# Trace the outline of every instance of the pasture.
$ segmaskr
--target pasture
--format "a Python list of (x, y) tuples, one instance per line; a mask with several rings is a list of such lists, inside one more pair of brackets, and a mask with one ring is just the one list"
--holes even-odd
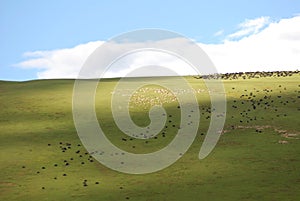
[[(198, 99), (201, 118), (196, 139), (186, 154), (171, 166), (158, 172), (142, 175), (133, 175), (116, 172), (107, 168), (95, 160), (82, 146), (73, 123), (72, 110), (72, 93), (74, 80), (38, 80), (23, 82), (0, 81), (0, 141), (1, 145), (0, 188), (0, 200), (40, 201), (45, 200), (132, 200), (136, 201), (159, 200), (221, 200), (225, 201), (240, 200), (270, 200), (274, 201), (297, 200), (300, 196), (300, 123), (299, 119), (300, 93), (300, 72), (294, 72), (287, 76), (266, 75), (260, 77), (256, 75), (239, 75), (222, 77), (227, 97), (227, 110), (225, 126), (218, 144), (209, 156), (202, 160), (198, 160), (198, 154), (209, 124), (211, 111), (209, 95), (202, 78), (186, 77)], [(157, 104), (163, 105), (168, 113), (166, 127), (154, 138), (143, 140), (130, 137), (124, 134), (117, 128), (110, 110), (111, 93), (122, 93), (127, 96), (126, 91), (112, 91), (119, 79), (104, 79), (98, 86), (95, 104), (98, 119), (108, 138), (117, 146), (132, 153), (149, 153), (162, 148), (171, 142), (178, 129), (180, 118), (180, 108), (175, 97), (177, 93), (185, 93), (179, 89), (174, 94), (163, 88), (153, 85), (141, 88), (132, 95), (129, 108), (132, 119), (138, 126), (145, 126), (149, 124), (148, 112), (150, 107)], [(173, 78), (159, 77), (166, 82)], [(132, 78), (127, 81), (134, 82), (137, 78)]]

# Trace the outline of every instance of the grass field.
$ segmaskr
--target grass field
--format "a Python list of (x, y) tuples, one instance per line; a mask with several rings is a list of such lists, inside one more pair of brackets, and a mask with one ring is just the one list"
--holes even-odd
[[(1, 161), (0, 200), (73, 200), (139, 200), (144, 201), (161, 200), (217, 200), (229, 201), (238, 200), (266, 200), (270, 201), (299, 200), (300, 194), (300, 123), (299, 119), (300, 93), (300, 74), (296, 72), (293, 76), (224, 80), (227, 99), (227, 110), (226, 121), (222, 136), (212, 153), (203, 160), (198, 160), (198, 154), (209, 124), (211, 108), (207, 90), (202, 80), (191, 77), (186, 78), (195, 90), (198, 98), (201, 115), (201, 121), (196, 139), (186, 154), (170, 167), (158, 172), (142, 175), (129, 175), (110, 170), (93, 159), (81, 144), (73, 123), (72, 110), (72, 93), (74, 80), (40, 80), (24, 82), (0, 81), (0, 125)], [(130, 112), (136, 125), (145, 126), (149, 123), (148, 110), (152, 105), (163, 102), (168, 115), (167, 127), (155, 138), (144, 140), (131, 138), (120, 132), (114, 123), (109, 104), (112, 90), (118, 79), (106, 79), (99, 85), (96, 98), (96, 110), (100, 124), (110, 140), (120, 148), (135, 153), (148, 153), (163, 147), (174, 138), (180, 118), (180, 109), (172, 94), (157, 94), (158, 86), (148, 86), (138, 91), (131, 97)], [(168, 78), (158, 78), (168, 82)]]

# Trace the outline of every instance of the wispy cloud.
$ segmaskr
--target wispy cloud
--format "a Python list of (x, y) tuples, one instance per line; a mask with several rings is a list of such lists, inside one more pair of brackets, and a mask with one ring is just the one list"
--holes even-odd
[(270, 23), (270, 18), (268, 17), (262, 17), (254, 19), (248, 20), (250, 19), (245, 20), (243, 23), (239, 24), (239, 30), (229, 35), (228, 36), (229, 39), (234, 39), (243, 37), (249, 35), (255, 34), (257, 33), (263, 28)]
[(223, 29), (221, 30), (220, 30), (214, 33), (214, 36), (219, 36), (223, 35), (224, 31)]
[[(261, 71), (284, 70), (295, 70), (300, 68), (300, 16), (296, 16), (286, 19), (282, 19), (277, 22), (270, 22), (269, 17), (263, 17), (252, 20), (247, 20), (240, 25), (241, 29), (234, 33), (227, 36), (225, 41), (220, 44), (207, 44), (199, 43), (199, 44), (215, 64), (219, 72)], [(22, 68), (33, 68), (38, 69), (37, 77), (42, 79), (47, 78), (76, 78), (81, 67), (88, 56), (98, 47), (104, 42), (96, 41), (69, 48), (56, 50), (28, 52), (24, 54), (26, 60), (16, 65)], [(154, 54), (149, 52), (144, 54), (135, 54), (123, 61), (112, 71), (106, 75), (114, 77), (122, 76), (131, 70), (135, 69), (146, 64), (159, 62), (165, 66), (171, 66), (180, 74), (189, 74), (193, 72), (187, 71), (182, 62), (173, 59), (165, 55)], [(160, 41), (166, 45), (175, 43), (179, 45), (178, 41)]]

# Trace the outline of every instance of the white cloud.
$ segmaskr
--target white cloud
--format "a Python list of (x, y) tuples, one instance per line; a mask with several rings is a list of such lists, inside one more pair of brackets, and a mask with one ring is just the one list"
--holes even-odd
[(266, 28), (259, 32), (236, 41), (226, 40), (221, 44), (217, 44), (213, 45), (209, 44), (201, 44), (201, 46), (207, 53), (213, 61), (220, 72), (226, 73), (224, 72), (255, 71), (264, 71), (287, 70), (295, 70), (300, 68), (300, 16), (287, 19), (283, 19), (278, 22), (270, 23)]
[(77, 77), (79, 71), (84, 62), (89, 55), (98, 47), (104, 42), (100, 41), (97, 41), (95, 42), (91, 42), (84, 44), (79, 45), (72, 48), (61, 49), (49, 51), (42, 51), (26, 52), (23, 56), (29, 59), (22, 62), (16, 65), (17, 66), (23, 68), (35, 68), (40, 70), (37, 75), (39, 79), (56, 78), (73, 78)]
[[(300, 16), (296, 16), (286, 19), (282, 19), (277, 22), (270, 22), (269, 17), (263, 17), (251, 20), (247, 20), (240, 25), (240, 30), (227, 36), (224, 42), (220, 44), (198, 44), (209, 56), (216, 66), (219, 72), (262, 71), (285, 70), (295, 70), (300, 68)], [(79, 45), (72, 48), (46, 51), (39, 51), (24, 53), (26, 60), (16, 65), (23, 68), (33, 68), (38, 69), (38, 78), (76, 78), (81, 67), (88, 56), (98, 47), (104, 42), (97, 41)], [(166, 66), (171, 66), (176, 71), (181, 74), (190, 74), (179, 60), (173, 59), (164, 55), (153, 54), (148, 52), (144, 54), (137, 54), (127, 58), (120, 63), (117, 67), (108, 72), (106, 76), (111, 76), (116, 77), (121, 76), (134, 69), (145, 64), (159, 62)], [(174, 44), (174, 41), (161, 41), (162, 44), (167, 45)], [(218, 35), (223, 33), (221, 31)]]
[[(120, 77), (125, 76), (131, 72), (131, 75), (138, 76), (162, 76), (175, 75), (173, 76), (180, 75), (194, 75), (198, 73), (192, 69), (186, 62), (172, 55), (163, 52), (148, 50), (142, 50), (144, 51), (134, 53), (126, 56), (119, 60), (111, 66), (110, 71), (104, 77)], [(169, 71), (165, 71), (161, 68), (156, 68), (153, 66), (159, 66), (164, 67), (173, 71), (173, 73)], [(144, 66), (148, 68), (143, 68), (143, 72), (135, 72), (133, 71), (140, 68)]]

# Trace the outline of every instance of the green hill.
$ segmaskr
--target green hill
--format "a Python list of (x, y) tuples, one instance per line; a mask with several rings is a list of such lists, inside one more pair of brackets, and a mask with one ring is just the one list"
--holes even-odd
[[(134, 200), (229, 200), (297, 200), (300, 196), (300, 124), (299, 120), (300, 92), (300, 74), (298, 72), (285, 76), (262, 76), (258, 79), (256, 75), (247, 76), (243, 75), (223, 77), (227, 100), (227, 110), (226, 121), (223, 133), (216, 147), (208, 157), (202, 160), (198, 160), (198, 154), (209, 124), (211, 111), (208, 93), (202, 79), (190, 77), (186, 78), (197, 93), (201, 115), (201, 121), (196, 139), (186, 154), (170, 167), (158, 172), (142, 175), (129, 175), (110, 170), (92, 158), (82, 145), (74, 127), (72, 112), (72, 96), (74, 80), (39, 80), (23, 82), (0, 82), (0, 125), (1, 163), (0, 200)], [(122, 149), (135, 153), (148, 153), (162, 148), (173, 139), (180, 119), (180, 111), (176, 100), (171, 101), (172, 97), (160, 97), (170, 101), (164, 105), (168, 114), (173, 115), (167, 119), (169, 127), (164, 129), (157, 137), (147, 140), (133, 139), (119, 131), (114, 122), (109, 106), (112, 90), (119, 79), (106, 79), (99, 85), (96, 98), (96, 110), (100, 124), (110, 140)], [(143, 127), (149, 124), (148, 109), (154, 104), (152, 98), (158, 96), (155, 91), (158, 86), (149, 86), (133, 95), (130, 105), (130, 112), (135, 123)], [(169, 78), (159, 78), (168, 82)], [(143, 102), (138, 98), (144, 96)]]

